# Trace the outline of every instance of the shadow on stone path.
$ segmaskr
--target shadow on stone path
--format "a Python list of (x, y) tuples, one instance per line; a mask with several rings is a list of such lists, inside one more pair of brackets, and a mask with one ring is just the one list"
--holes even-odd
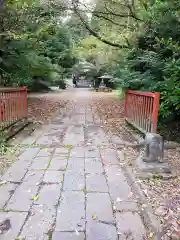
[[(3, 176), (4, 184), (0, 186), (0, 240), (13, 240), (22, 235), (19, 239), (34, 240), (103, 240), (132, 239), (143, 240), (146, 233), (146, 231), (139, 214), (138, 205), (129, 185), (120, 166), (116, 151), (111, 145), (101, 126), (101, 121), (95, 113), (97, 109), (92, 109), (90, 102), (91, 94), (88, 90), (74, 90), (73, 94), (74, 100), (74, 106), (57, 117), (52, 122), (37, 139), (33, 136), (25, 139), (21, 146), (25, 148), (14, 164)], [(11, 226), (9, 230), (2, 228), (2, 224), (5, 219), (9, 219)]]

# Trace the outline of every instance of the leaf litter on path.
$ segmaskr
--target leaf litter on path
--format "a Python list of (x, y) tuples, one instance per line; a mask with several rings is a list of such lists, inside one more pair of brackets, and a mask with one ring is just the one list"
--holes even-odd
[[(62, 95), (62, 94), (58, 92), (59, 93), (45, 93), (47, 94), (42, 93), (32, 94), (28, 95), (27, 104), (28, 102), (28, 119), (34, 123), (37, 127), (40, 125), (48, 123), (59, 113), (61, 109), (65, 109), (66, 110), (67, 103), (69, 103), (69, 108), (73, 108), (72, 99), (72, 97), (67, 93), (66, 95)], [(0, 175), (4, 173), (14, 162), (16, 160), (17, 147), (8, 147), (8, 151), (4, 154), (0, 154)], [(10, 157), (13, 155), (15, 157)]]
[(40, 97), (34, 97), (28, 98), (28, 119), (32, 120), (33, 122), (40, 123), (40, 124), (48, 122), (54, 117), (57, 112), (66, 105), (67, 101), (68, 100), (65, 100), (52, 97), (54, 96), (48, 97), (44, 97), (38, 96)]

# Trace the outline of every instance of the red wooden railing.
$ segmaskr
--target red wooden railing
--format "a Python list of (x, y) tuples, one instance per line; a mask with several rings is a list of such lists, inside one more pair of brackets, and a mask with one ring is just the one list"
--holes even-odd
[(27, 90), (24, 86), (23, 88), (0, 88), (0, 130), (2, 130), (5, 128), (10, 126), (16, 122), (23, 119), (27, 118)]
[(156, 133), (157, 128), (158, 114), (159, 105), (160, 93), (145, 92), (141, 92), (128, 90), (126, 91), (125, 100), (125, 118), (127, 122), (128, 122), (138, 129), (142, 132), (144, 133), (151, 132)]

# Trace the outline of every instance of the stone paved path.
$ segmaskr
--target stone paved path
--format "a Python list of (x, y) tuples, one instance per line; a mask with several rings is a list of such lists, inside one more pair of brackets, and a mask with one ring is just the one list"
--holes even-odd
[(91, 94), (86, 90), (75, 90), (73, 94), (75, 101), (74, 107), (70, 107), (60, 115), (53, 120), (52, 122), (37, 139), (33, 136), (26, 139), (22, 144), (27, 144), (25, 149), (13, 165), (2, 177), (7, 183), (0, 186), (0, 225), (5, 219), (9, 219), (11, 226), (9, 231), (4, 231), (1, 226), (0, 240), (12, 240), (20, 236), (24, 237), (18, 239), (39, 240), (103, 240), (132, 239), (143, 240), (143, 234), (145, 234), (145, 228), (138, 212), (138, 205), (135, 200), (131, 199), (131, 189), (120, 167), (116, 151), (111, 145), (100, 124), (100, 120), (96, 114), (96, 108), (91, 109), (90, 100)]

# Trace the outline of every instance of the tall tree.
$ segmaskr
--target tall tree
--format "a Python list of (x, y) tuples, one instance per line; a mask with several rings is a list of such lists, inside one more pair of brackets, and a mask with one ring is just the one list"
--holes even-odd
[(49, 80), (58, 79), (58, 75), (65, 69), (71, 68), (74, 63), (74, 59), (71, 54), (73, 45), (71, 33), (59, 18), (60, 14), (56, 15), (52, 8), (50, 11), (47, 6), (41, 5), (40, 1), (34, 1), (29, 0), (17, 2), (6, 1), (0, 13), (0, 57), (1, 63), (0, 67), (1, 83), (6, 85), (14, 83), (21, 84), (25, 81), (31, 83), (31, 80), (34, 76)]

